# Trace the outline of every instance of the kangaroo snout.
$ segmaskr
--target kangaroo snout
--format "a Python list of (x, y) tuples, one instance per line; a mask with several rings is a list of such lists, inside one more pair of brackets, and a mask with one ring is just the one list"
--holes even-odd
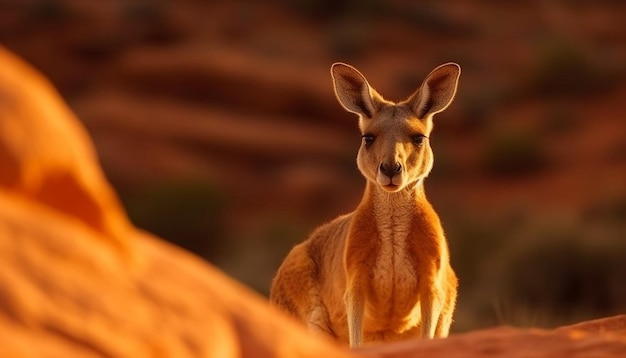
[(393, 161), (391, 162), (382, 162), (378, 168), (378, 172), (376, 180), (378, 184), (388, 191), (395, 191), (400, 189), (403, 185), (403, 167), (401, 163), (397, 161)]
[(396, 175), (401, 173), (403, 168), (401, 163), (397, 162), (391, 163), (386, 163), (384, 162), (380, 164), (379, 168), (379, 172), (384, 175), (390, 178), (392, 178)]

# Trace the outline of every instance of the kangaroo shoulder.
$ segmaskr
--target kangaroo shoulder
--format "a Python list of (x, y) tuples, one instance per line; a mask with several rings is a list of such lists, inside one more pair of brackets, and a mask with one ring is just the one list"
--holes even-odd
[(333, 255), (341, 249), (338, 249), (344, 245), (345, 239), (352, 216), (352, 214), (347, 214), (338, 217), (320, 226), (313, 231), (306, 242), (308, 246), (308, 255), (315, 261), (319, 261), (323, 260), (322, 256)]
[(331, 221), (321, 225), (313, 231), (309, 238), (309, 241), (326, 242), (330, 240), (336, 241), (341, 237), (345, 235), (350, 222), (352, 218), (352, 214), (345, 214), (347, 215), (342, 215), (336, 218)]

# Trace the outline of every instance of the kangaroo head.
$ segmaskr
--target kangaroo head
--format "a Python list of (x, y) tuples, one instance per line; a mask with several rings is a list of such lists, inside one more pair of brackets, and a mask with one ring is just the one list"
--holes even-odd
[(455, 97), (461, 67), (454, 63), (448, 63), (440, 66), (431, 71), (417, 90), (406, 100), (396, 103), (387, 101), (370, 86), (364, 76), (353, 67), (343, 63), (334, 63), (331, 69), (336, 97), (345, 110), (357, 114), (363, 139), (357, 157), (357, 166), (367, 180), (377, 184), (387, 192), (395, 192), (416, 184), (428, 175), (433, 165), (433, 153), (428, 140), (433, 126), (432, 121), (433, 115), (446, 109)]

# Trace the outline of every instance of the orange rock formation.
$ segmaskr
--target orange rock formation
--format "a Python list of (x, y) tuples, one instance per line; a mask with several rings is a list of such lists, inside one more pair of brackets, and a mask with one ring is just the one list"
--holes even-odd
[(230, 280), (201, 260), (132, 227), (97, 162), (93, 146), (86, 132), (47, 81), (3, 48), (0, 52), (0, 357), (151, 357), (155, 356), (186, 357), (347, 356), (332, 345), (309, 336), (302, 329), (268, 308), (262, 299)]

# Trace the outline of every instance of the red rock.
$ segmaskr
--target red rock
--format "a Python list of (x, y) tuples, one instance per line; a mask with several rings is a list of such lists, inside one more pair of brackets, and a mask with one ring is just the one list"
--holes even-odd
[(302, 328), (268, 307), (264, 300), (231, 280), (209, 265), (196, 257), (132, 227), (98, 164), (92, 144), (86, 132), (49, 83), (31, 68), (0, 48), (0, 355), (4, 357), (187, 357), (214, 357), (349, 356), (347, 352), (320, 338), (310, 336)]
[(619, 315), (613, 317), (603, 318), (570, 325), (557, 328), (556, 332), (571, 332), (580, 331), (590, 333), (615, 334), (626, 338), (626, 315)]
[(453, 335), (446, 339), (425, 341), (409, 341), (397, 344), (364, 349), (368, 353), (374, 353), (387, 358), (416, 357), (470, 357), (474, 358), (489, 357), (497, 357), (518, 358), (526, 357), (541, 358), (610, 357), (614, 358), (626, 356), (626, 336), (617, 337), (612, 335), (592, 334), (580, 331), (527, 329), (518, 329), (507, 327), (498, 327), (457, 335)]
[(120, 206), (115, 194), (104, 178), (91, 141), (87, 133), (48, 81), (30, 67), (6, 51), (0, 51), (0, 61), (2, 68), (0, 76), (0, 186), (78, 219), (109, 238), (109, 243), (120, 249), (127, 250), (124, 236), (129, 227), (129, 223)]

